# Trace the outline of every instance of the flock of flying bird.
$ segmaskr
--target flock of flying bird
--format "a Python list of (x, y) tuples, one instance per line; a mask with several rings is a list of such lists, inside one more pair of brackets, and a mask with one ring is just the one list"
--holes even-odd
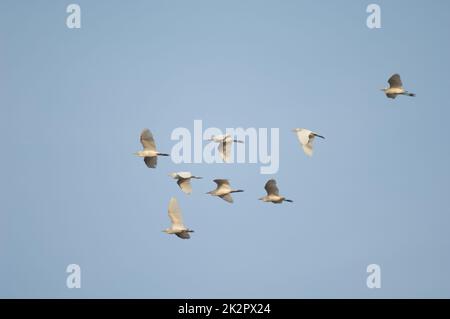
[[(162, 231), (168, 234), (174, 234), (180, 238), (185, 239), (190, 239), (189, 232), (195, 232), (184, 225), (181, 211), (176, 198), (172, 197), (169, 202), (168, 213), (172, 226)], [(150, 168), (156, 168), (158, 156), (170, 156), (168, 154), (157, 151), (155, 142), (152, 134), (149, 129), (144, 129), (141, 134), (140, 140), (144, 150), (135, 153), (136, 156), (143, 158), (146, 165)], [(313, 152), (313, 142), (316, 136), (323, 139), (326, 138), (310, 130), (302, 128), (297, 128), (292, 130), (296, 135), (303, 150), (306, 155), (312, 156)], [(206, 193), (213, 196), (217, 196), (229, 203), (233, 203), (232, 193), (238, 193), (244, 191), (239, 189), (233, 189), (227, 179), (215, 179), (214, 181), (217, 185), (215, 189)], [(213, 136), (208, 140), (219, 143), (218, 148), (219, 154), (224, 162), (228, 162), (230, 158), (231, 143), (245, 143), (242, 141), (234, 139), (229, 135), (222, 135), (218, 136)], [(388, 79), (389, 87), (381, 89), (386, 95), (389, 98), (395, 99), (398, 95), (415, 96), (415, 94), (409, 92), (404, 89), (400, 76), (395, 74)], [(258, 199), (264, 202), (271, 202), (275, 204), (280, 204), (284, 202), (294, 202), (280, 195), (275, 179), (271, 179), (265, 183), (265, 191), (268, 194)], [(191, 179), (201, 179), (202, 177), (195, 176), (188, 172), (179, 172), (169, 174), (173, 179), (177, 180), (177, 184), (184, 193), (189, 194), (192, 192)]]

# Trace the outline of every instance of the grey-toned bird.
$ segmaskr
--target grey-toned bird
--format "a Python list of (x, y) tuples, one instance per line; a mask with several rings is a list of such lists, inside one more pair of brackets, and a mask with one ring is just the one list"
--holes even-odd
[(261, 198), (258, 199), (264, 202), (271, 202), (275, 204), (280, 204), (284, 201), (289, 202), (293, 202), (293, 201), (284, 197), (279, 195), (279, 190), (277, 186), (276, 181), (275, 179), (271, 179), (265, 183), (265, 189), (267, 193), (267, 195)]
[(174, 234), (180, 238), (185, 239), (190, 239), (190, 233), (195, 231), (190, 229), (184, 226), (184, 225), (180, 209), (176, 198), (172, 197), (169, 203), (168, 212), (169, 217), (171, 221), (171, 227), (162, 231), (168, 234)]
[(213, 196), (217, 196), (221, 198), (229, 203), (233, 203), (233, 199), (231, 195), (232, 193), (243, 192), (243, 190), (233, 190), (230, 185), (229, 181), (226, 179), (214, 179), (216, 180), (212, 180), (217, 184), (217, 188), (215, 190), (205, 193)]
[(313, 142), (315, 137), (318, 137), (324, 139), (326, 138), (310, 130), (302, 128), (296, 128), (292, 131), (296, 133), (296, 134), (301, 146), (303, 149), (305, 154), (311, 157), (313, 154)]
[(388, 87), (390, 88), (382, 88), (381, 90), (385, 93), (388, 98), (394, 99), (399, 95), (404, 95), (413, 97), (416, 95), (413, 93), (411, 93), (405, 90), (403, 87), (402, 81), (399, 74), (394, 74), (389, 78), (388, 82), (390, 86)]
[(177, 173), (172, 173), (168, 175), (175, 179), (176, 179), (178, 185), (183, 192), (187, 194), (191, 194), (192, 192), (192, 187), (190, 181), (192, 179), (202, 179), (202, 177), (194, 176), (189, 172), (175, 172)]
[(141, 134), (140, 139), (141, 143), (143, 146), (143, 150), (135, 153), (134, 154), (139, 157), (143, 157), (146, 165), (150, 168), (156, 168), (157, 164), (157, 156), (169, 156), (169, 154), (157, 152), (155, 142), (152, 134), (149, 129), (144, 129)]

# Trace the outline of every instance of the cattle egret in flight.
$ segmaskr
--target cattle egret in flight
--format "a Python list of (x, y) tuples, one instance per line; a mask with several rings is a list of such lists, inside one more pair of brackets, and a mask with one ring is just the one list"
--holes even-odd
[(416, 95), (413, 93), (411, 93), (407, 91), (403, 88), (403, 85), (399, 74), (394, 74), (389, 78), (388, 82), (390, 86), (391, 87), (387, 88), (380, 89), (385, 92), (386, 96), (389, 98), (395, 99), (398, 95), (403, 95), (410, 96), (414, 97)]
[(284, 197), (279, 195), (279, 190), (274, 179), (270, 179), (265, 185), (265, 189), (267, 193), (267, 195), (258, 199), (267, 202), (271, 202), (275, 204), (280, 204), (284, 201), (290, 202), (294, 202), (293, 201)]
[(171, 227), (162, 231), (168, 234), (174, 234), (180, 238), (185, 239), (189, 239), (190, 237), (189, 233), (194, 231), (189, 229), (184, 226), (180, 208), (177, 201), (175, 197), (172, 197), (169, 203), (168, 214), (172, 224)]
[(324, 139), (326, 138), (322, 136), (309, 130), (301, 128), (296, 128), (292, 130), (295, 132), (300, 143), (306, 155), (311, 156), (313, 155), (313, 142), (315, 137), (318, 137)]
[(143, 157), (144, 159), (145, 164), (150, 168), (155, 168), (157, 164), (157, 156), (169, 156), (169, 154), (161, 153), (156, 150), (156, 147), (154, 139), (152, 134), (149, 129), (144, 129), (141, 134), (140, 139), (141, 143), (143, 146), (143, 151), (136, 152), (135, 155), (139, 157)]
[(178, 173), (174, 173), (168, 174), (172, 177), (177, 180), (177, 183), (180, 188), (183, 192), (187, 194), (191, 194), (192, 190), (192, 188), (190, 182), (191, 179), (201, 179), (202, 177), (193, 176), (190, 172), (176, 172)]
[(232, 135), (226, 134), (228, 135), (223, 135), (211, 136), (210, 141), (213, 141), (219, 144), (218, 148), (220, 157), (221, 157), (224, 162), (229, 162), (230, 160), (231, 150), (231, 146), (233, 142), (238, 143), (244, 143), (243, 141), (234, 139), (230, 136)]
[(226, 179), (216, 179), (213, 181), (217, 184), (217, 188), (214, 190), (206, 193), (206, 194), (210, 194), (213, 196), (218, 196), (224, 200), (230, 203), (233, 203), (233, 197), (232, 199), (231, 193), (243, 192), (243, 190), (235, 190), (231, 189), (230, 182)]

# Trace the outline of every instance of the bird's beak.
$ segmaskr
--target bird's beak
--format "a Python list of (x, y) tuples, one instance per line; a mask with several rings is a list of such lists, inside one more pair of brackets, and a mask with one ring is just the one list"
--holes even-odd
[(320, 138), (325, 139), (325, 137), (317, 134), (314, 134), (315, 136)]

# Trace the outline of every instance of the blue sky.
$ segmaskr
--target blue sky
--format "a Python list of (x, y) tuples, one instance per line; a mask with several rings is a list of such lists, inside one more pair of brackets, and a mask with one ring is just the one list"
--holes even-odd
[[(198, 1), (80, 1), (83, 28), (71, 31), (65, 25), (67, 1), (7, 1), (0, 2), (0, 141), (2, 145), (0, 191), (0, 297), (121, 298), (381, 298), (450, 297), (450, 208), (449, 190), (450, 166), (448, 89), (450, 69), (448, 35), (450, 24), (449, 1)], [(204, 127), (280, 128), (280, 170), (273, 176), (259, 174), (259, 164), (222, 165), (174, 164), (167, 158), (160, 158), (157, 170), (149, 169), (131, 153), (140, 149), (139, 134), (143, 128), (151, 128), (161, 152), (169, 152), (176, 142), (170, 140), (171, 131), (179, 126), (192, 129), (195, 119), (202, 119)], [(188, 242), (160, 232), (169, 225), (167, 206), (171, 196), (177, 196), (187, 225), (196, 231)], [(291, 129), (302, 126), (323, 134), (328, 139), (317, 142), (313, 159), (304, 156)], [(214, 188), (213, 178), (229, 178), (233, 186), (246, 190), (236, 195), (234, 205), (203, 194)], [(400, 73), (406, 87), (418, 97), (389, 100), (379, 90), (393, 73)], [(282, 193), (296, 201), (292, 204), (274, 205), (258, 201), (269, 178), (276, 178)], [(193, 181), (194, 194), (186, 197), (166, 174), (186, 169), (205, 179)], [(366, 6), (372, 2), (381, 5), (382, 29), (371, 30), (366, 27)], [(82, 289), (67, 289), (65, 267), (73, 263), (82, 266)], [(373, 263), (381, 265), (382, 289), (366, 288), (366, 266)]]

